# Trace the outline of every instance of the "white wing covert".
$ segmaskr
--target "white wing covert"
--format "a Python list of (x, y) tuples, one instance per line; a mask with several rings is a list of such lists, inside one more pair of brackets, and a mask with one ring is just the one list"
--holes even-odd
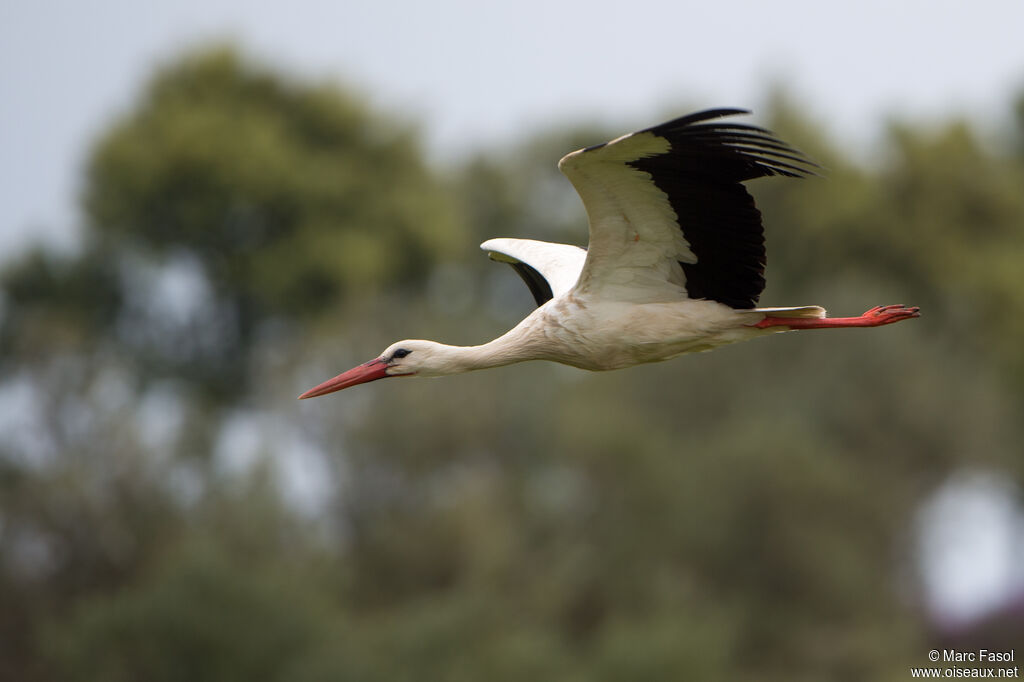
[(577, 282), (586, 257), (586, 250), (576, 246), (527, 239), (497, 238), (482, 243), (481, 247), (493, 261), (509, 263), (522, 278), (529, 288), (539, 306), (554, 297), (558, 297), (569, 291)]

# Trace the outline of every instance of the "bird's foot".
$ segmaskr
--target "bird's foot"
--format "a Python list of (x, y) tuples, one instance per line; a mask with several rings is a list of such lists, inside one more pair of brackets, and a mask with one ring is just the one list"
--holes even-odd
[(895, 305), (877, 306), (867, 311), (857, 319), (864, 320), (863, 326), (881, 326), (920, 316), (919, 307), (915, 306), (908, 306), (901, 304), (893, 304)]
[(787, 327), (791, 329), (808, 329), (854, 327), (876, 327), (894, 323), (904, 320), (919, 317), (919, 307), (896, 304), (874, 307), (857, 317), (837, 318), (788, 318), (767, 316), (761, 321), (753, 326), (758, 328), (781, 327)]

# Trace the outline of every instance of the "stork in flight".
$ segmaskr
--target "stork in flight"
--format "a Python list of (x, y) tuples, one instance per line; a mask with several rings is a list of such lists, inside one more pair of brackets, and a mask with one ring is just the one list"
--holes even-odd
[(588, 370), (610, 370), (663, 360), (777, 332), (810, 329), (882, 326), (918, 316), (918, 307), (891, 305), (873, 308), (858, 317), (828, 318), (820, 306), (756, 308), (764, 286), (765, 252), (761, 214), (741, 182), (764, 176), (802, 177), (813, 173), (814, 164), (763, 128), (717, 119), (750, 112), (738, 109), (713, 109), (692, 114), (571, 153), (560, 160), (559, 167), (574, 185), (589, 216), (589, 248), (524, 239), (494, 238), (480, 245), (494, 260), (509, 263), (527, 283), (539, 306), (511, 330), (487, 344), (463, 347), (422, 340), (403, 340), (391, 345), (379, 356), (301, 394), (300, 399), (316, 397), (370, 381), (395, 376), (436, 377), (531, 360), (549, 360)]

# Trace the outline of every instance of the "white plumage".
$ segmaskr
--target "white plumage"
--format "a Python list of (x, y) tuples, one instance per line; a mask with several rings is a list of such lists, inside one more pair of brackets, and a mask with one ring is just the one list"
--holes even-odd
[[(521, 263), (535, 270), (547, 284), (549, 296), (560, 297), (567, 293), (576, 284), (587, 256), (587, 251), (577, 246), (546, 242), (528, 239), (494, 238), (479, 245), (494, 260), (515, 265)], [(529, 276), (526, 271), (523, 278)], [(538, 287), (544, 283), (538, 282)]]
[(811, 173), (814, 164), (760, 127), (716, 121), (721, 117), (745, 112), (733, 108), (700, 112), (565, 155), (558, 164), (582, 199), (590, 223), (589, 249), (526, 239), (494, 238), (480, 245), (493, 259), (511, 264), (528, 285), (539, 307), (506, 334), (484, 345), (463, 347), (422, 340), (405, 340), (391, 345), (378, 357), (317, 386), (299, 398), (316, 397), (367, 381), (393, 376), (440, 376), (534, 359), (555, 361), (589, 370), (608, 370), (657, 361), (771, 333), (796, 329), (879, 326), (918, 316), (917, 307), (881, 306), (853, 318), (828, 318), (819, 306), (760, 308), (755, 305), (764, 286), (765, 255), (761, 215), (741, 182), (770, 175), (798, 177)]

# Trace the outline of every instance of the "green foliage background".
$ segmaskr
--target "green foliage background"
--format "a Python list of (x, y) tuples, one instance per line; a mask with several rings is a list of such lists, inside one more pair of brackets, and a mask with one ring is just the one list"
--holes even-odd
[[(299, 403), (294, 395), (406, 336), (474, 344), (497, 335), (530, 310), (530, 297), (511, 272), (488, 263), (475, 244), (496, 235), (582, 242), (584, 214), (553, 162), (563, 152), (622, 131), (543, 130), (517, 150), (493, 150), (444, 169), (426, 160), (415, 123), (369, 107), (357, 93), (284, 75), (222, 47), (190, 53), (158, 70), (130, 109), (97, 140), (84, 175), (82, 249), (69, 257), (42, 248), (7, 265), (2, 276), (0, 391), (12, 413), (0, 426), (0, 678), (23, 680), (367, 680), (903, 680), (935, 640), (915, 566), (914, 521), (921, 502), (954, 471), (987, 470), (1020, 483), (1024, 361), (1024, 105), (1018, 103), (1009, 145), (993, 150), (962, 120), (922, 128), (903, 121), (886, 129), (884, 156), (872, 165), (857, 164), (782, 94), (758, 117), (829, 168), (827, 180), (764, 181), (753, 186), (766, 219), (771, 260), (764, 304), (823, 304), (841, 316), (889, 301), (922, 304), (921, 320), (872, 332), (784, 335), (658, 365), (596, 375), (538, 363), (433, 381), (382, 382), (331, 398)], [(984, 643), (1022, 641), (1018, 621)]]

